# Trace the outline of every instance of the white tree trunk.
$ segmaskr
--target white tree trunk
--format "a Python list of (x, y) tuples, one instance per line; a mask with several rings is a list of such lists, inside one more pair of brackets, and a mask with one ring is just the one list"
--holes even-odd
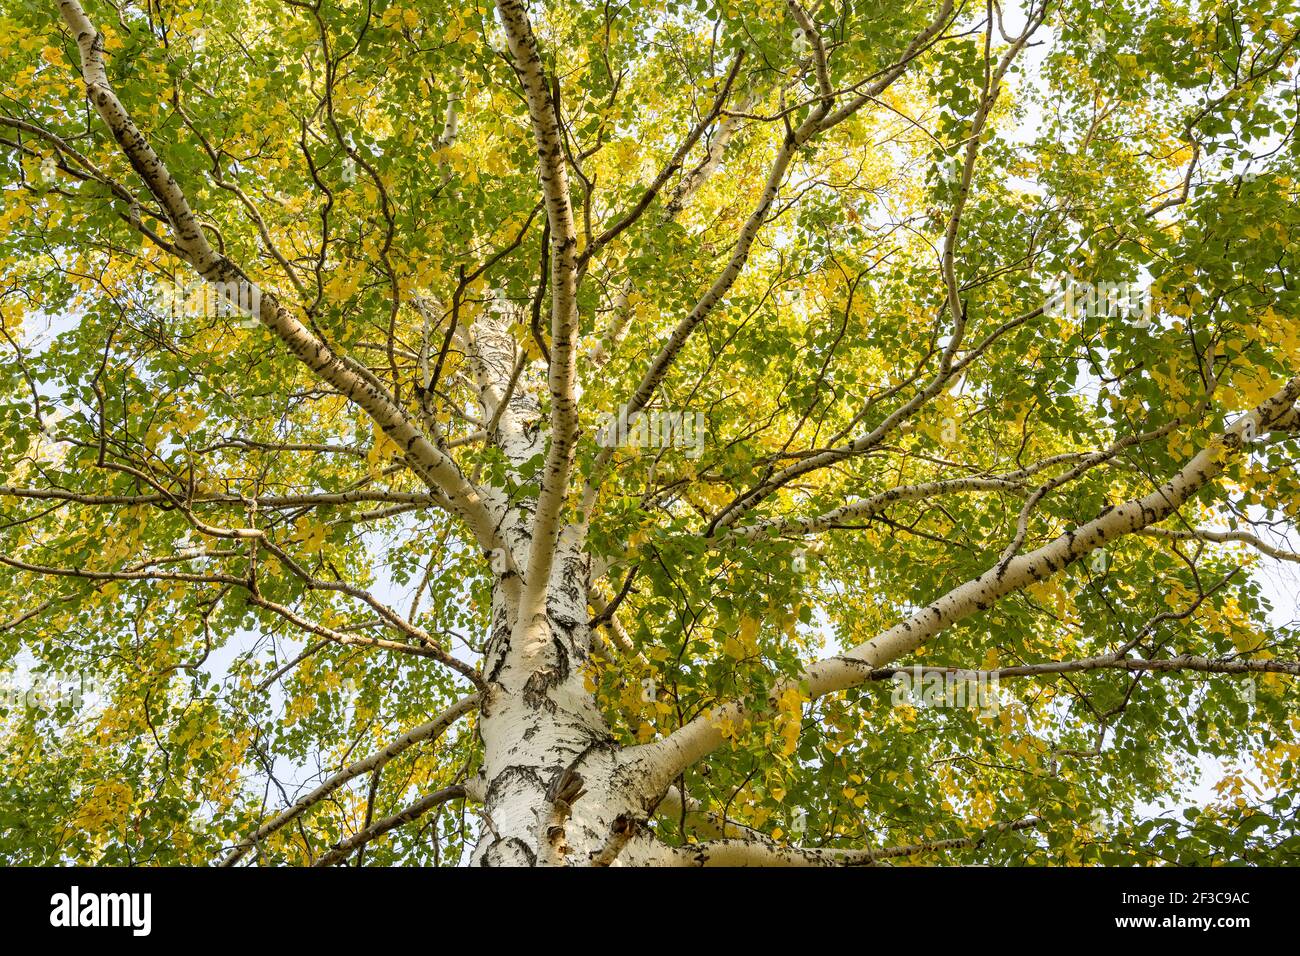
[(644, 791), (645, 774), (617, 745), (584, 682), (583, 670), (593, 648), (588, 616), (589, 557), (583, 553), (580, 536), (571, 528), (563, 531), (553, 568), (546, 613), (521, 626), (515, 619), (518, 609), (505, 586), (495, 587), (491, 633), (485, 659), (486, 690), (480, 710), (479, 728), (484, 744), (482, 833), (472, 858), (478, 865), (556, 865), (592, 863), (613, 843), (620, 849), (619, 862), (643, 859), (651, 840), (639, 827), (660, 795)]

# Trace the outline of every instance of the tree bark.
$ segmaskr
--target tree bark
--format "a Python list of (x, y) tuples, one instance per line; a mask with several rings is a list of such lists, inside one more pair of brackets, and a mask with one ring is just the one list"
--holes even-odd
[(519, 605), (511, 590), (499, 584), (494, 590), (491, 632), (485, 656), (485, 684), (478, 725), (484, 746), (482, 833), (471, 859), (478, 865), (585, 865), (597, 861), (613, 842), (628, 860), (646, 861), (654, 849), (650, 836), (640, 827), (661, 795), (646, 789), (644, 768), (617, 745), (584, 679), (584, 668), (594, 649), (586, 605), (591, 567), (577, 530), (569, 525), (560, 534), (545, 611), (523, 627), (517, 626)]

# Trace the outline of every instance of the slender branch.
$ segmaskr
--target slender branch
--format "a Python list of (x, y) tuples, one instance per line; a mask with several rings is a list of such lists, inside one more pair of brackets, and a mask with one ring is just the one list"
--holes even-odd
[(734, 58), (711, 109), (694, 127), (653, 182), (645, 190), (639, 200), (632, 209), (607, 229), (593, 239), (591, 244), (585, 249), (579, 259), (580, 267), (606, 245), (638, 220), (671, 177), (680, 169), (686, 157), (707, 128), (717, 119), (736, 79), (744, 57), (743, 49)]
[(1278, 559), (1291, 562), (1300, 562), (1300, 554), (1273, 546), (1252, 533), (1240, 530), (1218, 531), (1210, 529), (1197, 529), (1183, 530), (1159, 528), (1148, 528), (1139, 533), (1147, 536), (1173, 540), (1196, 540), (1214, 543), (1244, 543), (1266, 555)]
[(707, 841), (690, 848), (673, 848), (672, 861), (681, 866), (714, 867), (774, 866), (797, 867), (858, 866), (874, 865), (886, 860), (945, 850), (976, 848), (1005, 833), (1039, 827), (1043, 821), (1036, 817), (1030, 817), (1017, 821), (998, 825), (978, 836), (942, 840), (870, 850), (829, 849), (789, 847), (763, 841), (730, 839)]
[(435, 740), (461, 716), (467, 713), (478, 704), (478, 695), (469, 695), (459, 700), (427, 722), (412, 729), (372, 755), (350, 765), (324, 782), (269, 821), (263, 824), (230, 851), (218, 864), (223, 867), (232, 866), (245, 856), (252, 848), (324, 798), (357, 777), (381, 768), (394, 757), (420, 742)]
[[(252, 505), (260, 509), (293, 509), (307, 507), (348, 504), (360, 502), (382, 502), (427, 506), (437, 504), (446, 499), (426, 493), (358, 489), (344, 492), (252, 497), (230, 494), (195, 494), (187, 500), (192, 503), (232, 504), (246, 508)], [(0, 497), (8, 497), (41, 500), (62, 500), (85, 505), (136, 506), (160, 504), (175, 507), (175, 498), (162, 494), (136, 495), (90, 494), (55, 488), (29, 488), (0, 485)]]
[(1300, 662), (1267, 659), (1251, 660), (1231, 658), (1212, 658), (1190, 655), (1159, 659), (1142, 659), (1101, 655), (1094, 657), (1068, 661), (1039, 663), (984, 670), (928, 665), (924, 666), (880, 668), (871, 671), (867, 678), (872, 681), (888, 680), (900, 675), (916, 675), (937, 674), (962, 680), (988, 682), (1014, 677), (1040, 676), (1101, 670), (1121, 670), (1131, 672), (1172, 672), (1185, 671), (1228, 674), (1278, 673), (1300, 676)]
[(338, 842), (312, 865), (318, 867), (332, 866), (345, 860), (350, 854), (391, 830), (416, 819), (428, 811), (456, 799), (461, 799), (467, 796), (466, 788), (461, 785), (453, 785), (428, 794), (397, 813), (370, 824), (355, 834)]

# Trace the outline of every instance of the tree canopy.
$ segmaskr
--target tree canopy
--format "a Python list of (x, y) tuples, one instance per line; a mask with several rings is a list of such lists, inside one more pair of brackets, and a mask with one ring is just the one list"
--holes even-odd
[[(54, 691), (0, 698), (0, 860), (25, 863), (460, 863), (522, 840), (528, 861), (723, 863), (1295, 863), (1300, 857), (1296, 809), (1300, 641), (1275, 570), (1297, 560), (1285, 535), (1298, 515), (1300, 176), (1296, 0), (804, 1), (84, 0), (0, 0), (0, 658), (7, 686)], [(592, 737), (553, 767), (504, 755), (576, 717)], [(518, 835), (509, 774), (525, 766), (542, 826), (535, 845)], [(634, 796), (597, 808), (635, 770)], [(609, 773), (583, 761), (609, 751)]]

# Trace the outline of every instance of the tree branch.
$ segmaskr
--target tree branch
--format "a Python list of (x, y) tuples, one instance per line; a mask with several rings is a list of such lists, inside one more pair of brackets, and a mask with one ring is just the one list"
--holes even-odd
[(414, 471), (432, 487), (443, 491), (486, 550), (498, 546), (494, 521), (479, 493), (462, 475), (455, 462), (431, 444), (377, 379), (346, 356), (338, 354), (296, 319), (274, 294), (259, 287), (238, 266), (212, 248), (183, 191), (113, 92), (103, 63), (104, 41), (76, 0), (59, 0), (59, 9), (79, 48), (82, 74), (88, 97), (132, 166), (163, 209), (172, 227), (177, 250), (231, 305), (247, 310), (252, 304), (258, 318), (316, 375), (363, 409), (400, 448)]
[(549, 447), (531, 531), (532, 540), (517, 621), (520, 627), (530, 627), (535, 617), (543, 612), (559, 531), (559, 523), (577, 439), (578, 413), (575, 391), (578, 324), (576, 234), (557, 114), (528, 15), (521, 0), (497, 0), (497, 6), (513, 60), (525, 92), (538, 156), (539, 173), (546, 202), (551, 242), (551, 277), (552, 297), (550, 358), (548, 380), (551, 402)]
[(456, 799), (467, 797), (466, 787), (459, 785), (453, 785), (428, 794), (397, 813), (366, 826), (357, 833), (337, 843), (314, 863), (315, 867), (331, 866), (343, 861), (353, 852), (393, 829), (416, 819), (431, 809)]
[[(1125, 502), (1072, 529), (1031, 552), (1000, 562), (982, 575), (959, 585), (891, 628), (841, 654), (812, 664), (797, 679), (778, 683), (769, 693), (769, 699), (791, 686), (812, 699), (857, 685), (869, 679), (872, 671), (916, 649), (939, 632), (1035, 582), (1051, 578), (1087, 554), (1115, 540), (1153, 525), (1174, 513), (1198, 491), (1222, 473), (1229, 458), (1242, 452), (1244, 433), (1253, 426), (1257, 435), (1290, 412), (1300, 392), (1300, 376), (1295, 376), (1274, 395), (1246, 414), (1186, 463), (1173, 477), (1145, 496)], [(628, 751), (626, 759), (641, 766), (651, 789), (665, 789), (679, 774), (722, 744), (721, 727), (726, 723), (738, 724), (753, 710), (750, 701), (731, 701), (711, 709), (662, 739)]]
[(328, 779), (271, 820), (261, 826), (230, 851), (218, 864), (223, 867), (233, 866), (261, 841), (295, 819), (316, 803), (357, 777), (381, 768), (394, 757), (420, 742), (435, 740), (457, 719), (478, 705), (478, 695), (469, 695), (459, 700), (427, 722), (416, 727), (365, 759), (355, 762)]
[(672, 859), (678, 866), (715, 867), (777, 866), (792, 867), (865, 866), (875, 865), (883, 861), (943, 850), (977, 848), (1003, 833), (1035, 828), (1043, 822), (1035, 816), (1014, 822), (1001, 824), (978, 836), (943, 840), (870, 850), (829, 849), (790, 847), (762, 841), (727, 839), (705, 842), (689, 848), (673, 848)]

